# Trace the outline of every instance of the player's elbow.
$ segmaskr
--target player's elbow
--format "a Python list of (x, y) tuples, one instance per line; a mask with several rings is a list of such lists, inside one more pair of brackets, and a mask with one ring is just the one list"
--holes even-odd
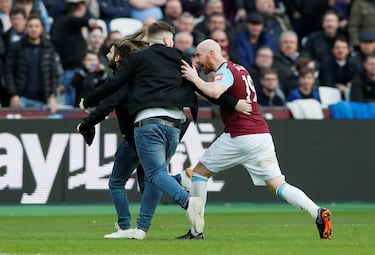
[(213, 88), (210, 92), (211, 95), (208, 95), (212, 98), (217, 99), (225, 92), (225, 88), (221, 86), (213, 86)]

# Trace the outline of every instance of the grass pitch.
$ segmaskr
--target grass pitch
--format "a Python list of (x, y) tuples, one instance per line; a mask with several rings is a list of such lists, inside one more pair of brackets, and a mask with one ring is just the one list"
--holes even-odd
[[(186, 233), (189, 228), (188, 220), (182, 209), (175, 205), (159, 205), (152, 227), (143, 241), (122, 239), (104, 239), (103, 235), (114, 231), (113, 224), (116, 220), (113, 205), (30, 206), (0, 206), (0, 254), (137, 254), (221, 254), (225, 255), (238, 254), (269, 254), (276, 255), (301, 254), (305, 255), (312, 254), (375, 254), (375, 204), (349, 204), (327, 205), (333, 213), (333, 220), (334, 233), (331, 240), (320, 240), (313, 219), (306, 213), (286, 204), (236, 204), (232, 205), (209, 205), (206, 209), (206, 217), (205, 240), (175, 240), (176, 236)], [(132, 204), (131, 209), (135, 220), (139, 205)]]

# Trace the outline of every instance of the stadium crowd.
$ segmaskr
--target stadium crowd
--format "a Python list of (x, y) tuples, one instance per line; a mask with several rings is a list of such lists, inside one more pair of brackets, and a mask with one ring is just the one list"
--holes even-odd
[[(342, 100), (358, 102), (375, 102), (375, 5), (375, 0), (317, 0), (313, 1), (295, 0), (101, 0), (0, 0), (0, 28), (2, 32), (0, 39), (0, 91), (1, 107), (22, 108), (48, 108), (53, 114), (60, 106), (69, 107), (77, 106), (81, 97), (111, 75), (107, 63), (106, 55), (113, 42), (123, 36), (122, 31), (111, 29), (110, 21), (120, 18), (129, 18), (141, 21), (144, 28), (157, 20), (162, 20), (172, 25), (176, 30), (174, 47), (186, 52), (191, 56), (193, 64), (196, 63), (195, 46), (204, 39), (211, 38), (219, 43), (224, 57), (247, 68), (252, 76), (259, 99), (259, 105), (285, 107), (286, 103), (294, 100), (311, 98), (320, 101), (318, 87), (325, 86), (336, 88), (341, 94)], [(212, 77), (208, 75), (203, 78), (209, 81)]]

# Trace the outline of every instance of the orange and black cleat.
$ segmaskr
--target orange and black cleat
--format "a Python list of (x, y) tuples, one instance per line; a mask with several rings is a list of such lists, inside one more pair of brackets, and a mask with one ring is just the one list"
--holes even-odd
[(332, 232), (331, 213), (328, 209), (323, 208), (319, 208), (318, 211), (318, 215), (315, 222), (317, 222), (316, 223), (319, 233), (321, 239), (331, 239)]

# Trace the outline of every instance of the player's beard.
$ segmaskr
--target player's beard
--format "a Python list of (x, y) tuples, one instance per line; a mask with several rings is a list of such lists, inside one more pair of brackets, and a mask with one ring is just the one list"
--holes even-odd
[(108, 67), (112, 69), (113, 70), (117, 69), (116, 68), (116, 63), (114, 59), (110, 60), (108, 60)]
[(205, 73), (206, 75), (213, 71), (213, 64), (212, 62), (208, 57), (207, 55), (206, 58), (204, 62), (205, 63), (202, 63), (204, 75)]

